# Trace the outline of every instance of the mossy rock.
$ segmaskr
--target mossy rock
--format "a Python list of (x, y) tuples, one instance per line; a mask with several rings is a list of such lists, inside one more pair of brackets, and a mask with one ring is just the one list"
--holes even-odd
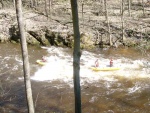
[[(84, 33), (83, 32), (80, 36), (80, 48), (83, 49), (91, 49), (95, 48), (95, 47), (92, 41), (91, 40), (91, 36)], [(74, 36), (73, 35), (69, 35), (67, 39), (68, 43), (68, 47), (69, 47), (73, 48), (74, 46)]]
[(26, 35), (27, 43), (31, 45), (40, 45), (40, 42), (38, 41), (32, 36), (28, 33), (26, 33)]
[(38, 31), (28, 31), (29, 34), (37, 40), (40, 44), (45, 46), (50, 44), (46, 37), (45, 36), (45, 31), (41, 30), (36, 30)]
[(81, 49), (90, 49), (94, 48), (94, 44), (92, 40), (91, 41), (91, 36), (89, 34), (83, 33), (80, 35), (81, 39), (80, 37), (81, 45)]

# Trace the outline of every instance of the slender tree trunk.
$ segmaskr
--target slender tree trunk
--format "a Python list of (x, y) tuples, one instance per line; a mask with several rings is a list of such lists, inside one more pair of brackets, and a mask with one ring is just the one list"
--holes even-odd
[(37, 0), (34, 0), (34, 3), (33, 4), (36, 9), (37, 7)]
[(122, 14), (122, 0), (120, 0), (120, 14)]
[(48, 16), (47, 5), (47, 0), (45, 0), (45, 14), (47, 18)]
[(145, 15), (145, 11), (144, 4), (144, 0), (142, 0), (142, 5), (143, 11), (143, 15)]
[(83, 12), (84, 8), (83, 7), (84, 7), (84, 3), (83, 0), (82, 0), (82, 21), (83, 19)]
[(33, 8), (33, 0), (30, 0), (30, 7)]
[(143, 27), (144, 26), (140, 25), (140, 38), (142, 41), (143, 38), (143, 34), (142, 36), (143, 31)]
[(13, 3), (15, 9), (15, 0), (13, 0)]
[(105, 9), (105, 4), (104, 0), (101, 1), (102, 5), (102, 10), (104, 13)]
[(130, 17), (131, 15), (131, 0), (128, 0), (128, 11)]
[(38, 0), (34, 0), (36, 1), (36, 7), (38, 7)]
[(84, 1), (82, 0), (82, 23), (84, 28), (84, 17), (83, 13), (84, 11)]
[(78, 11), (77, 0), (71, 0), (71, 6), (72, 10), (73, 22), (74, 38), (74, 45), (73, 60), (73, 70), (74, 86), (75, 102), (75, 113), (81, 113), (81, 96), (80, 81), (80, 55), (81, 57), (80, 48), (80, 33), (79, 28), (78, 15)]
[(49, 14), (51, 19), (51, 14), (52, 10), (51, 12), (52, 8), (52, 2), (53, 1), (49, 0)]
[(107, 4), (107, 0), (103, 0), (105, 1), (105, 17), (107, 25), (108, 31), (107, 35), (108, 33), (109, 42), (110, 46), (112, 46), (112, 42), (110, 30), (110, 26), (108, 16)]
[(122, 41), (124, 41), (124, 0), (122, 0), (122, 12), (121, 17), (122, 29)]
[(24, 79), (26, 93), (26, 97), (28, 106), (28, 113), (34, 113), (34, 108), (32, 96), (31, 82), (30, 79), (30, 69), (29, 64), (28, 53), (26, 39), (25, 35), (24, 26), (22, 15), (22, 10), (21, 6), (22, 8), (21, 4), (22, 6), (21, 0), (15, 0), (16, 6), (16, 12), (18, 24), (20, 35), (21, 43), (22, 55), (23, 63)]
[(103, 11), (102, 7), (101, 9), (102, 5), (102, 1), (100, 0), (99, 0), (99, 4), (98, 13), (98, 17), (100, 15), (101, 11)]

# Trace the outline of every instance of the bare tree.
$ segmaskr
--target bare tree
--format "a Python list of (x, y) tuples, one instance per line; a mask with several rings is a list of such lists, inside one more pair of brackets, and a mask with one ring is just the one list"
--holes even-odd
[(84, 5), (84, 0), (82, 0), (81, 5), (82, 3), (82, 21), (83, 19), (83, 14), (84, 10), (83, 12), (84, 8), (83, 9)]
[(52, 10), (51, 12), (52, 8), (52, 0), (49, 0), (49, 14), (51, 19), (51, 14)]
[(120, 14), (122, 14), (122, 0), (120, 0)]
[(108, 13), (107, 4), (107, 0), (104, 0), (105, 4), (105, 17), (107, 25), (108, 30), (107, 35), (108, 33), (109, 42), (110, 46), (112, 46), (112, 42), (110, 30), (110, 26), (108, 17)]
[(47, 18), (48, 16), (47, 5), (47, 0), (45, 0), (45, 14)]
[(145, 9), (144, 4), (144, 0), (142, 0), (142, 5), (143, 11), (143, 15), (145, 15)]
[(101, 0), (102, 8), (103, 13), (105, 10), (105, 4), (104, 0)]
[(122, 29), (122, 41), (124, 41), (124, 37), (125, 39), (124, 34), (124, 0), (122, 0), (122, 10), (121, 17)]
[(78, 11), (77, 0), (71, 0), (71, 6), (73, 19), (73, 23), (74, 37), (74, 44), (73, 59), (73, 72), (74, 86), (75, 102), (75, 113), (81, 113), (81, 96), (80, 81), (80, 55), (81, 57), (80, 48), (80, 33), (79, 28), (78, 15)]
[(34, 0), (34, 6), (36, 9), (37, 5), (37, 0)]
[(84, 14), (84, 0), (82, 0), (81, 4), (82, 6), (82, 22), (84, 28), (84, 17), (83, 12)]
[(131, 0), (128, 0), (128, 11), (130, 17), (131, 15)]
[(30, 0), (30, 7), (33, 8), (33, 0)]
[(34, 113), (34, 108), (32, 96), (31, 82), (30, 79), (30, 69), (29, 64), (28, 53), (26, 39), (25, 35), (24, 26), (22, 15), (22, 7), (21, 9), (22, 5), (21, 7), (22, 3), (21, 0), (15, 0), (16, 6), (16, 13), (18, 24), (20, 35), (21, 45), (22, 55), (23, 63), (24, 79), (26, 93), (26, 97), (28, 106), (28, 112), (30, 113)]

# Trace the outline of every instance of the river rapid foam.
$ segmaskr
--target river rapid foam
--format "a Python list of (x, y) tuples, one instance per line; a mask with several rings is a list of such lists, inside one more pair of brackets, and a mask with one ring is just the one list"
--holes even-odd
[[(91, 66), (94, 65), (95, 60), (98, 59), (99, 59), (100, 65), (103, 66), (109, 65), (109, 58), (111, 57), (107, 57), (103, 54), (98, 54), (86, 51), (82, 51), (82, 53), (80, 61), (81, 66), (80, 67), (80, 77), (81, 85), (82, 85), (87, 82), (90, 83), (94, 83), (99, 81), (100, 80), (112, 81), (116, 81), (115, 77), (124, 77), (129, 79), (142, 78), (149, 78), (150, 76), (150, 70), (149, 72), (150, 65), (149, 61), (144, 59), (138, 59), (134, 60), (129, 58), (113, 56), (110, 56), (113, 58), (114, 64), (116, 67), (120, 67), (120, 70), (116, 71), (102, 71), (96, 72), (90, 69)], [(72, 87), (73, 77), (73, 61), (72, 52), (68, 52), (67, 49), (62, 48), (50, 47), (52, 48), (43, 47), (48, 53), (47, 57), (46, 55), (48, 61), (46, 65), (40, 67), (38, 71), (31, 77), (32, 80), (43, 81), (50, 81), (48, 82), (55, 80), (63, 81), (71, 85)]]
[[(117, 112), (126, 113), (134, 113), (132, 112), (141, 113), (143, 112), (148, 113), (150, 110), (150, 91), (149, 93), (150, 87), (150, 61), (150, 55), (147, 51), (146, 55), (144, 55), (139, 51), (135, 49), (121, 49), (109, 49), (99, 50), (95, 52), (83, 51), (82, 52), (80, 63), (80, 76), (81, 90), (82, 100), (83, 112), (98, 113), (102, 112), (105, 113), (119, 113)], [(33, 95), (38, 101), (36, 107), (40, 113), (45, 110), (49, 111), (58, 112), (57, 110), (60, 110), (60, 112), (73, 112), (74, 102), (73, 79), (73, 59), (72, 55), (73, 51), (67, 48), (53, 47), (42, 47), (43, 49), (31, 46), (28, 47), (29, 54), (31, 77), (31, 81), (32, 85)], [(1, 63), (0, 72), (1, 81), (3, 87), (7, 86), (7, 88), (13, 90), (9, 93), (12, 95), (12, 98), (17, 97), (16, 100), (10, 100), (10, 95), (4, 100), (10, 104), (10, 109), (12, 109), (12, 105), (17, 106), (17, 110), (20, 105), (20, 101), (24, 100), (25, 96), (23, 93), (24, 86), (23, 75), (23, 67), (20, 45), (5, 45), (1, 45), (0, 58)], [(110, 58), (113, 58), (114, 66), (121, 68), (117, 71), (102, 71), (96, 72), (91, 70), (90, 68), (94, 63), (96, 59), (99, 59), (100, 66), (104, 66), (109, 65)], [(36, 61), (37, 59), (41, 59), (42, 55), (46, 56), (48, 61), (46, 65), (42, 66), (37, 64)], [(24, 106), (21, 110), (24, 111)], [(6, 90), (8, 93), (10, 90)], [(4, 101), (3, 97), (1, 101)], [(8, 105), (3, 105), (5, 107)], [(44, 107), (47, 106), (47, 108)]]

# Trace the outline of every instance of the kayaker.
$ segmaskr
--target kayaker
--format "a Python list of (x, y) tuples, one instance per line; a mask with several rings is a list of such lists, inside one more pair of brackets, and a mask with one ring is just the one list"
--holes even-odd
[(110, 62), (110, 67), (113, 67), (113, 61), (111, 57)]
[(99, 67), (99, 63), (98, 58), (95, 62), (95, 67)]
[(43, 62), (47, 62), (47, 60), (45, 56), (42, 56), (42, 60)]

